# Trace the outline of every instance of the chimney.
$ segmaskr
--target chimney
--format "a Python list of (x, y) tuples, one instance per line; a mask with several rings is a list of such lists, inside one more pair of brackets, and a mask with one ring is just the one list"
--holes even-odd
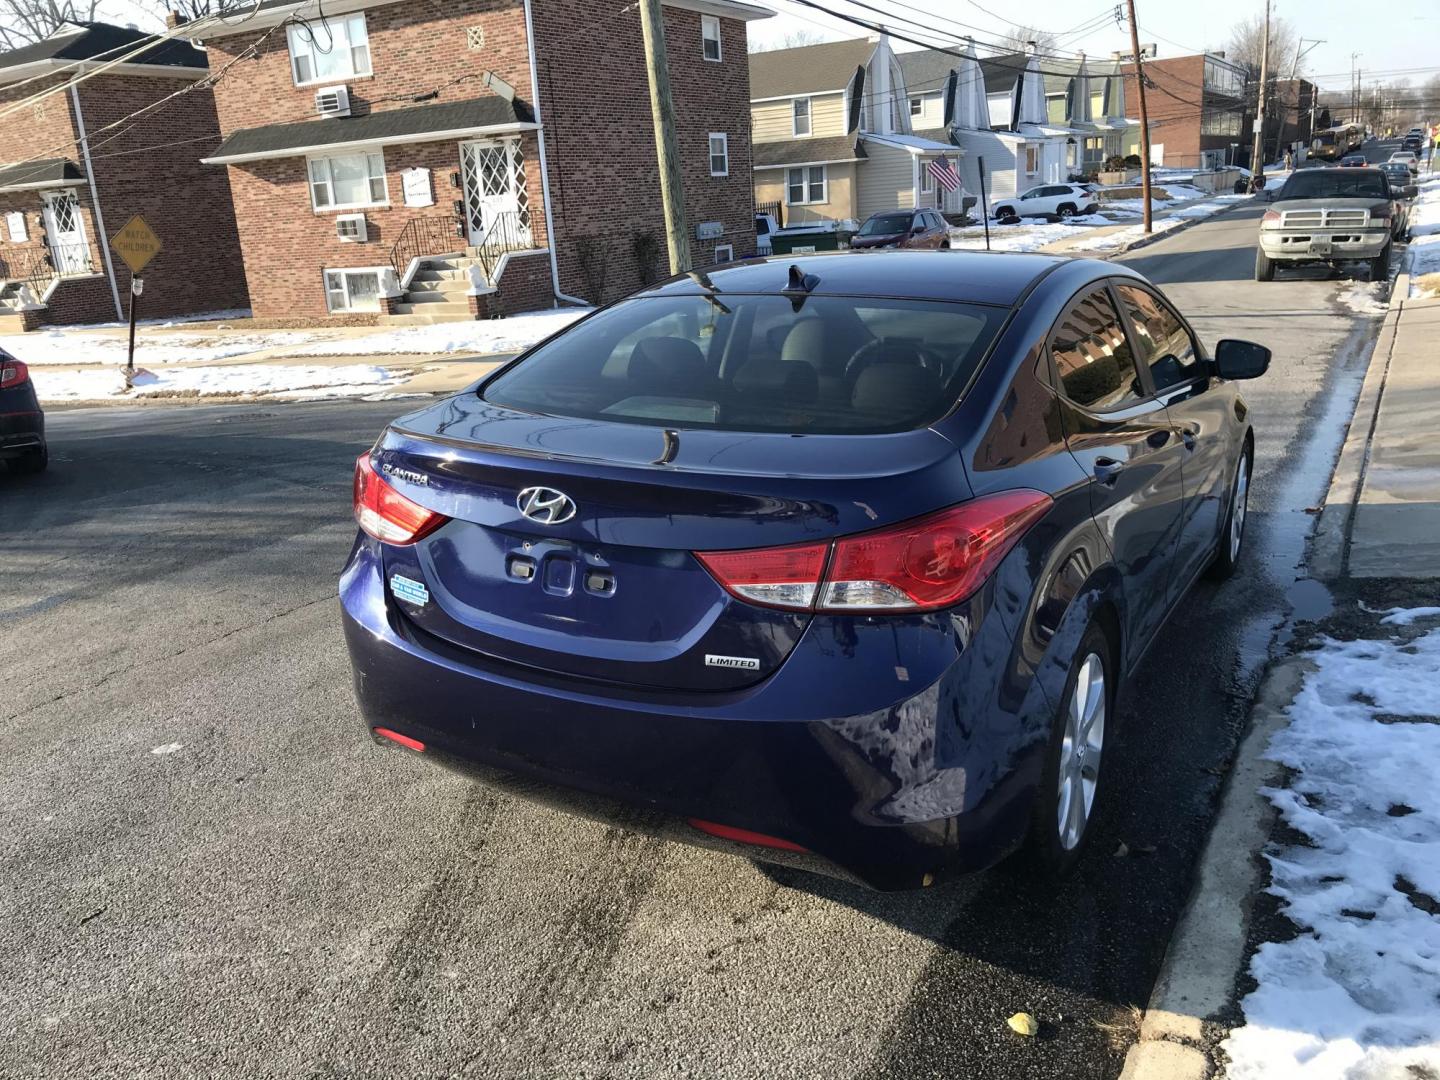
[(186, 24), (189, 20), (187, 16), (182, 13), (174, 11), (167, 11), (166, 16), (166, 28), (172, 30), (182, 25)]

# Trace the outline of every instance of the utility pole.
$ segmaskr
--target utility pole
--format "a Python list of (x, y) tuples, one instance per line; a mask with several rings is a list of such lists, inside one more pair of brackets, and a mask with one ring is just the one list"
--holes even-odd
[(668, 252), (672, 274), (683, 274), (691, 269), (691, 254), (676, 140), (676, 120), (669, 79), (661, 0), (640, 0), (639, 7), (646, 60)]
[(1148, 234), (1152, 232), (1151, 185), (1150, 142), (1145, 82), (1135, 10), (1134, 0), (1126, 0), (1138, 92), (1141, 129), (1140, 136), (1140, 151), (1142, 162), (1142, 178), (1143, 233)]
[[(1296, 133), (1298, 137), (1301, 123), (1301, 115), (1300, 111), (1301, 95), (1297, 80), (1299, 62), (1303, 57), (1320, 44), (1325, 43), (1324, 39), (1306, 39), (1301, 38), (1297, 40), (1296, 51), (1288, 81), (1289, 91), (1293, 92), (1296, 114)], [(1282, 114), (1277, 134), (1276, 153), (1277, 160), (1282, 156), (1287, 101), (1281, 100)], [(1307, 40), (1311, 42), (1309, 48), (1302, 48)], [(1312, 137), (1313, 135), (1313, 108), (1312, 110)]]
[(1264, 160), (1264, 142), (1263, 135), (1266, 112), (1268, 105), (1269, 50), (1271, 15), (1271, 7), (1270, 0), (1266, 0), (1264, 29), (1262, 39), (1262, 60), (1258, 98), (1258, 106), (1254, 129), (1252, 156), (1252, 177), (1260, 177), (1263, 182)]

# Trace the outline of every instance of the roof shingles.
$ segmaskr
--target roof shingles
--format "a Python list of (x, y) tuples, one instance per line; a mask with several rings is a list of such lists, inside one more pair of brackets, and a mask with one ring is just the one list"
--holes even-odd
[(877, 43), (864, 39), (852, 39), (750, 54), (749, 61), (752, 100), (837, 91), (846, 88), (856, 69), (868, 63)]

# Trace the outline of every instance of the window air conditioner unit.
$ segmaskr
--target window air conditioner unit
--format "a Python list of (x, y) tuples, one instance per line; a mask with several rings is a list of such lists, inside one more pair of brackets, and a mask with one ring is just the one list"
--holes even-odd
[(336, 235), (339, 240), (346, 242), (365, 242), (367, 238), (367, 222), (364, 214), (347, 214), (338, 216), (335, 220)]
[(350, 115), (350, 107), (348, 87), (344, 85), (319, 88), (315, 94), (315, 104), (317, 113), (323, 117), (341, 117)]

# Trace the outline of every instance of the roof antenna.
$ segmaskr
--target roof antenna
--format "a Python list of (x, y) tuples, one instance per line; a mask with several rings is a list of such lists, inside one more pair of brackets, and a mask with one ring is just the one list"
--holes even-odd
[(793, 311), (798, 314), (810, 293), (819, 283), (818, 275), (807, 274), (796, 264), (792, 264), (788, 270), (788, 283), (780, 292), (790, 298)]

